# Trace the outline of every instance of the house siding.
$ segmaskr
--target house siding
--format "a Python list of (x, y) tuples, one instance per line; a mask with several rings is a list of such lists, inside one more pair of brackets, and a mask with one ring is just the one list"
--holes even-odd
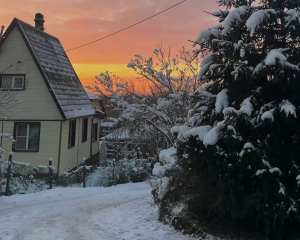
[[(53, 165), (57, 170), (58, 161), (59, 137), (60, 125), (60, 121), (40, 121), (40, 133), (39, 152), (14, 152), (13, 160), (22, 162), (26, 162), (32, 165), (44, 165), (48, 166), (50, 157), (53, 158)], [(2, 129), (2, 123), (3, 127), (4, 133), (10, 133), (13, 137), (14, 129), (14, 122), (10, 121), (6, 121), (4, 122), (0, 121), (0, 129)], [(8, 139), (3, 139), (2, 141), (3, 145), (3, 149), (8, 153), (12, 150), (12, 141)], [(8, 156), (8, 154), (5, 154), (6, 159)], [(37, 122), (36, 120), (31, 122)]]
[[(82, 118), (73, 119), (76, 120), (76, 131), (75, 144), (72, 148), (68, 148), (69, 130), (69, 124), (70, 120), (63, 121), (62, 125), (62, 129), (61, 152), (61, 158), (60, 171), (66, 171), (81, 163), (81, 162), (84, 157), (87, 159), (90, 157), (91, 131), (91, 125), (93, 117), (88, 117), (88, 122), (87, 141), (82, 144), (82, 124), (84, 117)], [(98, 141), (92, 143), (92, 154), (99, 151)], [(101, 121), (94, 118), (94, 124), (96, 119), (96, 121)]]
[(101, 119), (95, 118), (93, 122), (94, 123), (98, 123), (98, 137), (97, 141), (92, 142), (92, 154), (94, 154), (98, 152), (99, 150), (99, 144), (100, 132), (99, 128), (100, 130), (100, 123), (103, 121), (99, 120)]
[[(91, 143), (91, 127), (92, 121), (100, 123), (101, 120), (93, 117), (94, 116), (76, 118), (76, 131), (75, 146), (68, 149), (69, 125), (70, 120), (64, 121), (55, 102), (50, 93), (48, 88), (33, 59), (17, 27), (15, 27), (9, 35), (5, 42), (1, 51), (0, 60), (0, 73), (9, 66), (19, 61), (28, 60), (6, 70), (3, 74), (25, 74), (25, 90), (21, 91), (11, 91), (20, 102), (8, 111), (0, 107), (0, 118), (5, 117), (7, 118), (3, 126), (3, 132), (13, 135), (15, 122), (37, 122), (41, 123), (40, 134), (39, 152), (14, 152), (13, 160), (24, 162), (34, 165), (48, 165), (49, 157), (53, 158), (53, 166), (60, 171), (68, 171), (80, 163), (84, 157), (89, 158), (91, 154), (96, 154), (99, 150), (98, 141)], [(82, 143), (82, 123), (84, 118), (88, 118), (87, 142)], [(7, 152), (12, 151), (12, 142), (7, 139), (3, 139), (3, 149)], [(0, 128), (1, 130), (3, 121), (0, 120)]]
[(21, 91), (13, 91), (8, 94), (10, 94), (20, 101), (17, 105), (7, 111), (0, 107), (1, 117), (7, 117), (8, 119), (19, 120), (62, 120), (62, 117), (35, 63), (17, 27), (15, 27), (9, 35), (4, 44), (1, 50), (0, 61), (0, 73), (9, 66), (15, 64), (16, 62), (26, 60), (20, 64), (15, 65), (11, 68), (7, 69), (3, 74), (25, 74), (25, 90)]

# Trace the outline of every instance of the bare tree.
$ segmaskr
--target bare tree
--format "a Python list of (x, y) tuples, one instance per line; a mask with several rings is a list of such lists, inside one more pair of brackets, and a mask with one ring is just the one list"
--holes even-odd
[[(138, 79), (134, 82), (126, 82), (119, 78), (110, 74), (109, 72), (105, 72), (96, 77), (92, 85), (86, 87), (110, 100), (112, 106), (120, 111), (119, 123), (133, 122), (138, 123), (140, 127), (150, 125), (156, 131), (165, 138), (170, 145), (172, 145), (172, 140), (170, 132), (171, 127), (177, 124), (181, 124), (185, 122), (189, 107), (189, 93), (197, 89), (198, 85), (196, 78), (198, 71), (198, 65), (193, 62), (194, 56), (183, 47), (179, 55), (172, 56), (171, 48), (164, 48), (161, 44), (154, 51), (154, 57), (144, 58), (137, 54), (128, 64), (128, 68), (135, 72)], [(143, 93), (135, 92), (135, 86), (141, 83), (147, 91)]]

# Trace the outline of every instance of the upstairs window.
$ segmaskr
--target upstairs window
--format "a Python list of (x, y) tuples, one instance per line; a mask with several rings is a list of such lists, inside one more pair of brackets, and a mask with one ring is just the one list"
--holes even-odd
[(20, 76), (7, 75), (3, 75), (1, 78), (0, 85), (0, 89), (3, 90), (24, 90), (25, 84), (25, 79), (24, 75)]
[(69, 123), (69, 134), (68, 147), (71, 148), (75, 146), (76, 132), (76, 120), (70, 120)]
[(38, 152), (39, 150), (40, 127), (40, 123), (15, 123), (15, 139), (16, 141), (14, 147), (14, 151), (23, 151)]
[(92, 141), (97, 141), (98, 137), (98, 123), (94, 123), (92, 129)]
[(84, 118), (86, 119), (83, 119), (82, 126), (82, 143), (87, 141), (87, 137), (88, 125), (88, 118)]

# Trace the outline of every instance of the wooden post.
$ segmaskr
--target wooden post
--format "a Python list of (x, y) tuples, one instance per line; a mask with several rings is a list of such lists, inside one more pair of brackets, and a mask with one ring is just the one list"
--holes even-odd
[(83, 180), (83, 188), (87, 187), (86, 186), (85, 181), (85, 176), (86, 178), (85, 173), (85, 163), (86, 159), (85, 156), (82, 160), (82, 166)]
[(53, 158), (49, 158), (49, 189), (52, 189), (53, 177), (53, 171), (52, 164)]
[(8, 162), (7, 176), (6, 191), (5, 195), (8, 196), (10, 195), (9, 185), (11, 170), (12, 160), (13, 152), (10, 152)]

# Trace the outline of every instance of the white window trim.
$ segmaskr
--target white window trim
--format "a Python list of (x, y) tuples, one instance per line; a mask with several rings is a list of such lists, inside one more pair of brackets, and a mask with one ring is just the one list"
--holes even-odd
[[(18, 124), (17, 123), (17, 128), (16, 137), (18, 140), (18, 137), (26, 137), (26, 148), (24, 149), (17, 148), (17, 144), (16, 146), (16, 150), (28, 150), (29, 134), (29, 128), (30, 124), (28, 123), (22, 123)], [(20, 124), (25, 124), (27, 125), (26, 129), (27, 127), (27, 132), (26, 136), (22, 136), (18, 135), (19, 130), (19, 126)]]
[[(17, 76), (9, 75), (5, 76), (6, 75), (2, 76), (2, 86), (3, 84), (3, 79), (6, 77), (11, 77), (12, 79), (11, 81), (12, 83), (10, 88), (5, 88), (1, 87), (1, 90), (23, 90), (24, 88), (24, 81), (25, 83), (24, 79), (25, 80), (24, 76)], [(22, 87), (20, 88), (16, 88), (15, 85), (15, 79), (18, 78), (22, 78), (23, 82), (22, 80)]]

